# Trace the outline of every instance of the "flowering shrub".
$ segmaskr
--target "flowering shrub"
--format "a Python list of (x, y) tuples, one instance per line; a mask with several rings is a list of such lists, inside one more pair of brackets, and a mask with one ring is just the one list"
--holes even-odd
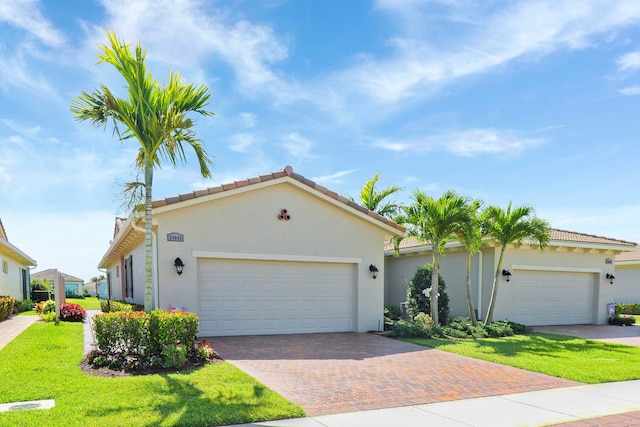
[(621, 315), (617, 314), (609, 319), (609, 324), (614, 325), (624, 326), (628, 326), (632, 325), (636, 323), (636, 320), (634, 316), (626, 315), (625, 314)]
[(143, 311), (144, 307), (141, 305), (132, 303), (128, 303), (124, 301), (110, 300), (101, 299), (100, 304), (102, 312), (106, 313), (111, 312), (126, 312)]
[(60, 321), (77, 322), (82, 322), (86, 317), (86, 311), (80, 305), (73, 303), (62, 303), (60, 306)]
[(186, 363), (187, 359), (187, 351), (185, 347), (181, 345), (167, 345), (162, 351), (162, 356), (164, 360), (163, 367), (166, 368), (177, 368), (182, 367)]
[(96, 339), (99, 350), (90, 353), (87, 359), (90, 364), (97, 367), (107, 367), (135, 371), (147, 368), (180, 368), (189, 360), (208, 360), (217, 356), (211, 345), (203, 341), (194, 346), (198, 323), (197, 314), (179, 311), (169, 312), (162, 310), (155, 310), (149, 314), (142, 312), (110, 312), (97, 315), (93, 320)]
[(218, 356), (214, 350), (211, 344), (203, 340), (198, 342), (197, 343), (196, 351), (196, 355), (199, 359), (208, 360), (212, 359)]
[(16, 305), (16, 299), (10, 296), (0, 296), (0, 321), (8, 317), (12, 314), (14, 306)]

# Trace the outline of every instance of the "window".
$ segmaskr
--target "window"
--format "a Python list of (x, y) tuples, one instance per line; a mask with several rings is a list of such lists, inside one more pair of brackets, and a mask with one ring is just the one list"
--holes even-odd
[(133, 279), (132, 260), (132, 256), (125, 259), (124, 267), (125, 289), (125, 297), (129, 298), (133, 298)]
[(4, 274), (8, 274), (9, 270), (8, 263), (6, 260), (2, 260), (2, 271)]

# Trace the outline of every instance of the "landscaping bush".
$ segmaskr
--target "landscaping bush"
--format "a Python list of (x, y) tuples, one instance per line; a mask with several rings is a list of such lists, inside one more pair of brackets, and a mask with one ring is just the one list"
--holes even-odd
[(34, 308), (37, 314), (47, 314), (55, 311), (55, 301), (51, 300), (48, 300), (44, 301), (37, 302)]
[(46, 279), (32, 279), (30, 283), (31, 293), (31, 300), (35, 302), (46, 301), (53, 298), (52, 286), (53, 284), (52, 282)]
[(450, 321), (448, 325), (441, 330), (445, 336), (456, 338), (475, 338), (498, 337), (510, 336), (518, 334), (527, 334), (531, 332), (531, 327), (514, 322), (502, 321), (493, 322), (485, 326), (482, 322), (478, 322), (477, 326), (473, 326), (469, 317), (456, 317)]
[(407, 337), (426, 337), (441, 336), (441, 331), (435, 324), (431, 316), (424, 313), (418, 313), (412, 321), (397, 320), (390, 332), (390, 335), (404, 338)]
[(400, 320), (401, 316), (401, 310), (398, 306), (392, 305), (385, 305), (384, 310), (384, 322), (385, 330), (390, 330), (396, 321)]
[(616, 304), (615, 305), (615, 314), (623, 314), (640, 315), (640, 304), (618, 303)]
[(101, 299), (100, 301), (101, 311), (105, 313), (112, 312), (127, 312), (144, 311), (144, 306), (139, 304), (130, 303), (123, 301), (111, 300), (107, 300)]
[(82, 322), (86, 317), (86, 311), (80, 305), (72, 303), (62, 303), (60, 307), (60, 321), (77, 322)]
[(14, 306), (16, 306), (16, 301), (14, 297), (8, 296), (0, 296), (0, 320), (4, 320), (12, 314)]
[[(431, 288), (431, 281), (432, 265), (427, 264), (418, 268), (412, 280), (408, 283), (407, 296), (407, 313), (411, 320), (420, 312), (426, 313), (430, 313), (430, 296), (425, 294), (425, 289)], [(438, 301), (438, 313), (440, 324), (446, 324), (449, 312), (449, 297), (445, 291), (446, 285), (442, 277), (439, 274), (438, 280), (439, 284), (438, 287), (439, 294)]]
[(210, 359), (218, 355), (208, 343), (199, 343), (195, 347), (198, 318), (196, 314), (179, 311), (168, 312), (163, 310), (155, 310), (149, 314), (140, 311), (134, 312), (110, 312), (94, 316), (94, 329), (99, 350), (92, 352), (88, 358), (89, 363), (97, 367), (107, 366), (115, 369), (136, 370), (150, 368), (180, 368), (190, 359)]
[(626, 315), (627, 314), (620, 315), (616, 315), (610, 318), (609, 320), (609, 324), (613, 325), (626, 326), (630, 326), (636, 323), (636, 320), (634, 316)]
[(18, 311), (20, 312), (24, 312), (33, 310), (35, 305), (32, 300), (27, 299), (18, 302)]

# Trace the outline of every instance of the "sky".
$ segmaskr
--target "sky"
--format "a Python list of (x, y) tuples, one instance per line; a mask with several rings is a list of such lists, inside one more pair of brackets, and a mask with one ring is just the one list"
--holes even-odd
[(113, 236), (115, 216), (129, 216), (119, 210), (120, 183), (135, 180), (136, 141), (120, 142), (112, 131), (74, 120), (69, 104), (79, 94), (104, 84), (119, 96), (126, 96), (123, 80), (109, 64), (97, 65), (98, 45), (107, 43), (106, 29), (132, 45), (140, 43), (147, 52), (147, 66), (162, 84), (172, 70), (180, 73), (184, 82), (207, 85), (212, 95), (209, 106), (215, 117), (194, 116), (196, 129), (214, 163), (212, 179), (202, 179), (192, 156), (175, 169), (169, 165), (155, 171), (153, 194), (158, 199), (293, 167), (294, 171), (338, 193), (356, 195), (365, 182), (380, 173), (379, 186), (398, 185), (404, 188), (397, 201), (410, 205), (413, 191), (418, 188), (437, 198), (449, 189), (492, 205), (531, 205), (551, 227), (640, 242), (639, 200), (640, 2), (633, 0), (534, 0), (518, 1), (432, 0), (316, 1), (306, 0), (220, 1), (176, 0), (5, 0), (0, 3), (0, 216), (10, 242), (38, 262), (35, 272), (52, 267), (86, 280), (101, 273), (96, 269)]

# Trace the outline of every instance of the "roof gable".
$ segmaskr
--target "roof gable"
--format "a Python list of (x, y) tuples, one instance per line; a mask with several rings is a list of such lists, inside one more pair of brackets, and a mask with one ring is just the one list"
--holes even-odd
[[(617, 247), (621, 250), (626, 251), (632, 251), (637, 249), (637, 244), (633, 242), (582, 233), (557, 229), (551, 229), (549, 246), (574, 246), (595, 247), (604, 245)], [(400, 241), (399, 250), (408, 250), (420, 248), (430, 249), (430, 244), (424, 242), (420, 242), (416, 237), (410, 236)], [(388, 251), (393, 250), (393, 245), (389, 243), (384, 249)], [(492, 240), (487, 238), (487, 242)]]
[(381, 225), (385, 226), (394, 230), (394, 234), (399, 236), (404, 234), (405, 228), (398, 224), (374, 212), (369, 210), (326, 188), (294, 172), (292, 166), (287, 166), (279, 171), (268, 174), (229, 183), (214, 187), (153, 201), (151, 206), (155, 209), (161, 209), (167, 207), (180, 207), (180, 203), (192, 201), (192, 203), (199, 198), (203, 198), (203, 201), (208, 200), (207, 196), (214, 196), (223, 197), (229, 195), (236, 194), (238, 190), (244, 189), (251, 186), (278, 180), (283, 180), (290, 179), (303, 185), (300, 187), (332, 200), (345, 209), (353, 211), (361, 215), (366, 215), (366, 218), (376, 220)]

